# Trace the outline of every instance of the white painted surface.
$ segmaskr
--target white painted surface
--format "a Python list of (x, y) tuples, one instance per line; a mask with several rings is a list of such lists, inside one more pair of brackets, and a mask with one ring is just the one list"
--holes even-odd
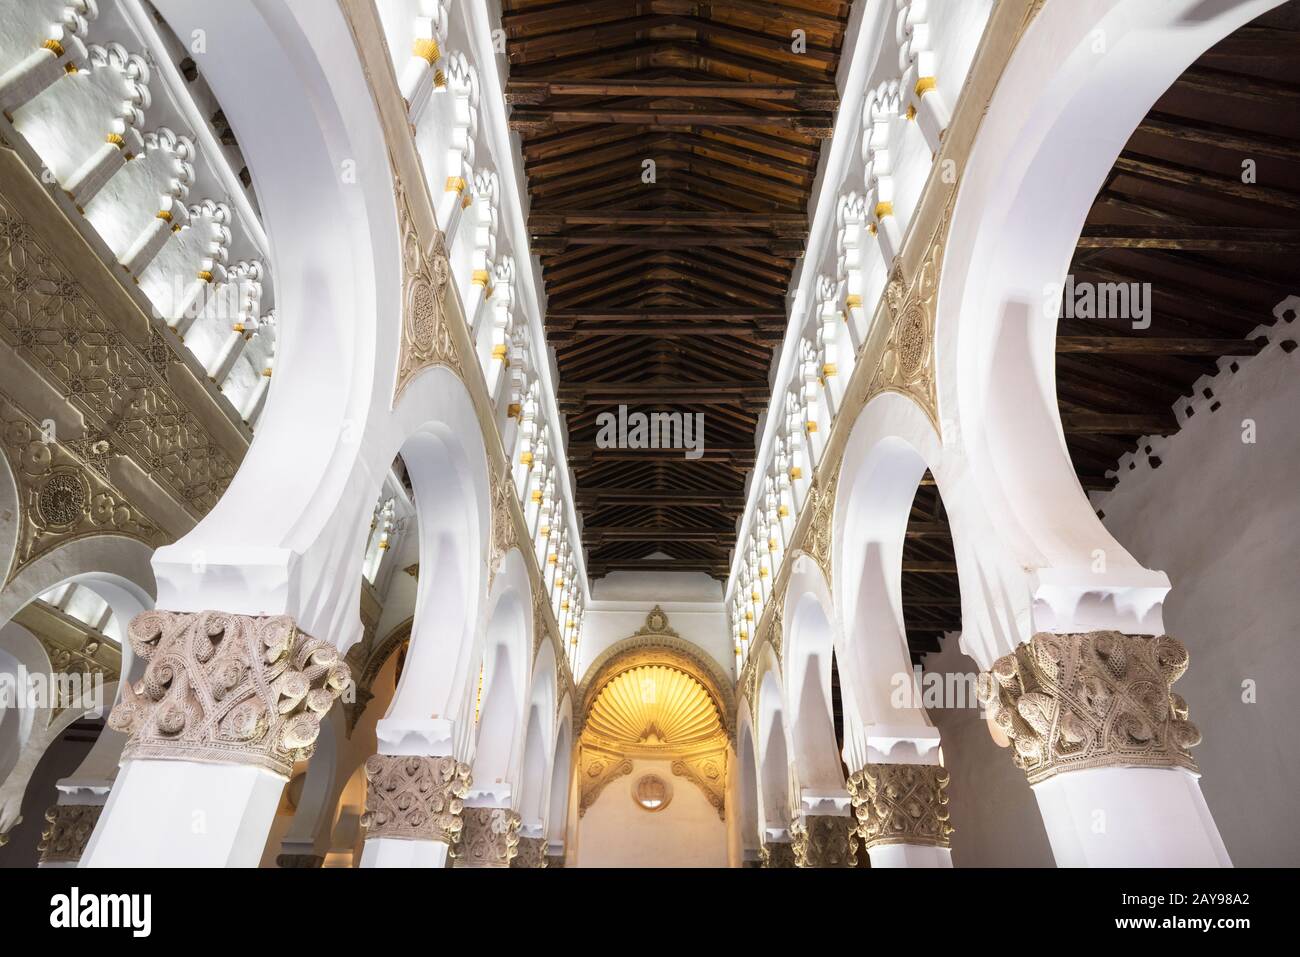
[[(1144, 458), (1132, 471), (1125, 469), (1117, 489), (1096, 501), (1110, 530), (1142, 563), (1168, 571), (1173, 587), (1163, 613), (1167, 632), (1184, 643), (1190, 651), (1190, 668), (1174, 687), (1188, 702), (1191, 720), (1202, 731), (1203, 742), (1192, 751), (1203, 773), (1202, 789), (1234, 862), (1239, 866), (1293, 866), (1300, 858), (1300, 831), (1291, 825), (1300, 779), (1293, 734), (1300, 725), (1300, 701), (1293, 692), (1300, 680), (1295, 638), (1300, 619), (1300, 590), (1295, 587), (1296, 542), (1300, 537), (1300, 503), (1295, 476), (1300, 468), (1300, 431), (1295, 424), (1295, 410), (1300, 404), (1300, 352), (1284, 353), (1277, 341), (1298, 336), (1294, 321), (1273, 331), (1274, 342), (1254, 358), (1236, 361), (1240, 371), (1232, 374), (1227, 361), (1216, 379), (1197, 383), (1212, 390), (1212, 400), (1197, 390), (1196, 412), (1175, 436), (1151, 444), (1162, 462), (1154, 471)], [(1255, 421), (1257, 443), (1243, 444), (1243, 420)], [(1254, 684), (1255, 702), (1246, 702), (1248, 681)]]
[[(688, 780), (672, 775), (669, 761), (634, 759), (632, 773), (610, 783), (580, 820), (577, 860), (578, 867), (726, 867), (728, 862), (726, 829), (724, 823), (699, 789)], [(655, 773), (672, 787), (672, 797), (667, 807), (655, 812), (644, 811), (632, 798), (632, 788), (647, 773)]]
[(726, 614), (722, 602), (680, 602), (671, 600), (676, 595), (667, 589), (657, 593), (657, 597), (633, 601), (592, 601), (584, 616), (581, 655), (576, 675), (580, 682), (590, 665), (609, 647), (642, 631), (648, 614), (658, 604), (668, 617), (669, 625), (682, 639), (693, 643), (715, 661), (724, 674), (733, 673), (734, 661), (728, 631)]

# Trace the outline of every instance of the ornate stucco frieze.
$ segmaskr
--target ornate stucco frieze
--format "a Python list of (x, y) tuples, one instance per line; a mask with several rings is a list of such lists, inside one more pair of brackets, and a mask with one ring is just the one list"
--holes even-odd
[(584, 748), (581, 753), (579, 779), (579, 816), (583, 816), (594, 803), (606, 786), (615, 779), (630, 774), (633, 769), (632, 761), (624, 756), (594, 751)]
[(1114, 631), (1098, 631), (1079, 634), (1040, 633), (994, 663), (991, 671), (980, 675), (980, 693), (998, 728), (1011, 740), (1015, 765), (1025, 770), (1031, 784), (1073, 769), (1115, 766), (1196, 768), (1189, 749), (1200, 742), (1200, 733), (1188, 719), (1187, 704), (1170, 687), (1188, 669), (1189, 653), (1174, 637), (1129, 635)]
[(428, 244), (422, 242), (409, 207), (406, 193), (395, 170), (396, 198), (402, 242), (403, 288), (403, 308), (398, 370), (394, 393), (395, 403), (411, 379), (421, 370), (434, 365), (444, 365), (463, 379), (460, 357), (447, 320), (446, 301), (450, 270), (444, 236), (439, 230)]
[(169, 542), (171, 537), (131, 503), (109, 480), (54, 437), (52, 425), (35, 419), (0, 392), (0, 438), (19, 490), (18, 542), (4, 580), (9, 581), (28, 563), (59, 545), (92, 535), (115, 534), (130, 537), (156, 548)]
[(459, 840), (462, 829), (463, 800), (468, 794), (472, 782), (470, 766), (450, 756), (399, 756), (376, 754), (367, 759), (364, 767), (367, 781), (366, 807), (361, 823), (367, 830), (367, 838), (389, 838), (403, 840), (429, 840), (452, 844)]
[(511, 861), (509, 867), (514, 868), (548, 868), (547, 843), (546, 838), (536, 837), (521, 837), (518, 843), (516, 855)]
[(242, 453), (239, 439), (222, 440), (206, 427), (168, 377), (182, 360), (174, 345), (137, 310), (138, 326), (129, 327), (109, 318), (86, 291), (74, 270), (54, 255), (37, 230), (21, 216), (15, 204), (0, 195), (0, 339), (59, 393), (84, 421), (84, 434), (68, 441), (68, 448), (92, 471), (106, 479), (111, 457), (126, 456), (196, 518), (210, 510), (232, 479)]
[(44, 817), (46, 823), (38, 846), (40, 864), (75, 863), (81, 859), (103, 809), (102, 805), (70, 805), (57, 804), (46, 810)]
[(936, 307), (940, 270), (956, 192), (955, 184), (938, 224), (931, 236), (919, 266), (911, 276), (905, 274), (901, 260), (895, 260), (885, 291), (887, 331), (883, 348), (871, 371), (863, 404), (880, 392), (894, 391), (913, 399), (923, 410), (938, 431), (935, 341)]
[(177, 759), (254, 765), (288, 777), (295, 762), (312, 756), (322, 717), (352, 685), (351, 675), (332, 644), (301, 633), (290, 616), (248, 616), (209, 611), (194, 613), (151, 611), (135, 616), (127, 633), (133, 652), (147, 663), (142, 679), (126, 686), (108, 721), (110, 726), (129, 735), (123, 758)]
[(856, 866), (850, 840), (854, 822), (848, 815), (807, 815), (802, 820), (796, 819), (791, 826), (791, 844), (796, 866), (803, 868), (844, 868)]
[(464, 826), (461, 840), (453, 850), (456, 867), (467, 868), (509, 867), (517, 853), (520, 840), (519, 833), (521, 822), (519, 814), (511, 809), (496, 807), (468, 807), (462, 811)]
[(716, 752), (686, 756), (672, 760), (671, 769), (674, 775), (684, 777), (692, 782), (702, 791), (721, 819), (725, 820), (726, 750)]
[(507, 465), (500, 474), (489, 475), (491, 510), (491, 531), (488, 560), (489, 590), (506, 556), (516, 545), (516, 524), (515, 520), (516, 490)]
[(851, 796), (857, 836), (866, 848), (891, 844), (904, 844), (949, 847), (952, 828), (949, 824), (947, 785), (950, 779), (944, 768), (938, 766), (907, 764), (870, 764), (850, 776), (847, 786)]

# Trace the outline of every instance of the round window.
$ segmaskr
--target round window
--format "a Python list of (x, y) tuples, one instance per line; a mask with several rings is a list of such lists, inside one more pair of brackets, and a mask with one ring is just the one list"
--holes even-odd
[(636, 803), (646, 810), (651, 812), (661, 810), (671, 802), (672, 793), (670, 785), (662, 778), (653, 774), (647, 774), (639, 779), (633, 787), (633, 796)]

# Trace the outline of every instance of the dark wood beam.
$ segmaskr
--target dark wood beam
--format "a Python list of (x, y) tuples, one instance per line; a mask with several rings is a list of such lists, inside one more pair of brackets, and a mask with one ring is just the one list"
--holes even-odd
[(667, 79), (640, 80), (618, 79), (559, 79), (555, 80), (511, 80), (506, 84), (505, 99), (509, 104), (542, 107), (548, 98), (568, 96), (591, 97), (640, 97), (686, 99), (724, 99), (759, 100), (794, 103), (802, 109), (818, 111), (833, 111), (838, 104), (838, 94), (833, 84), (798, 83), (794, 84), (756, 84), (734, 81), (687, 81)]
[(634, 527), (621, 527), (584, 525), (582, 536), (583, 542), (594, 546), (599, 543), (612, 541), (643, 542), (671, 541), (678, 542), (700, 542), (720, 544), (730, 547), (735, 541), (735, 529), (704, 529), (696, 527), (664, 527), (651, 525)]
[(1271, 134), (1243, 131), (1239, 128), (1153, 111), (1139, 124), (1137, 131), (1186, 142), (1193, 142), (1248, 156), (1263, 155), (1300, 161), (1300, 142)]
[(1163, 338), (1139, 336), (1058, 336), (1056, 342), (1057, 353), (1082, 354), (1215, 356), (1255, 355), (1267, 342), (1265, 336), (1253, 339), (1190, 338)]
[(752, 247), (766, 249), (783, 258), (794, 258), (802, 254), (804, 247), (803, 242), (745, 233), (675, 231), (671, 232), (625, 231), (599, 232), (577, 230), (561, 234), (534, 236), (531, 243), (533, 251), (541, 256), (561, 254), (572, 246), (592, 247), (597, 246), (627, 246), (673, 250), (688, 247)]
[(1170, 224), (1153, 226), (1143, 225), (1094, 225), (1085, 227), (1078, 243), (1080, 249), (1108, 248), (1227, 252), (1293, 252), (1300, 249), (1300, 229), (1217, 226), (1191, 226)]
[(611, 310), (553, 309), (548, 311), (546, 321), (548, 326), (556, 325), (595, 322), (650, 321), (665, 323), (704, 321), (714, 323), (767, 323), (778, 324), (783, 330), (787, 321), (787, 314), (782, 311), (755, 309), (737, 311), (733, 306), (718, 309), (702, 308), (681, 309), (643, 308), (615, 309)]
[(829, 139), (833, 132), (833, 114), (800, 112), (775, 113), (746, 110), (681, 110), (627, 109), (607, 106), (580, 108), (557, 108), (534, 107), (514, 110), (509, 119), (510, 130), (527, 134), (546, 132), (561, 124), (607, 124), (634, 125), (653, 128), (696, 127), (700, 126), (785, 129), (822, 139)]
[(668, 325), (660, 323), (621, 323), (617, 324), (588, 324), (565, 330), (552, 330), (549, 337), (557, 341), (565, 341), (577, 338), (643, 336), (659, 338), (679, 338), (695, 336), (740, 336), (754, 339), (765, 343), (780, 342), (784, 334), (778, 330), (766, 330), (734, 324), (685, 323)]
[(1179, 428), (1172, 410), (1165, 413), (1149, 414), (1098, 413), (1086, 412), (1061, 413), (1062, 428), (1066, 433), (1129, 434), (1143, 435), (1148, 434), (1170, 435)]
[(1300, 209), (1300, 194), (1252, 183), (1243, 183), (1239, 178), (1212, 173), (1170, 162), (1136, 154), (1126, 150), (1115, 162), (1113, 170), (1167, 185), (1182, 187), (1202, 193), (1222, 196), (1226, 195), (1267, 205), (1281, 206), (1290, 209)]
[(782, 235), (805, 235), (808, 228), (807, 215), (800, 213), (755, 213), (724, 210), (715, 211), (677, 210), (658, 211), (652, 210), (578, 210), (554, 211), (533, 209), (529, 217), (529, 230), (536, 234), (555, 234), (572, 227), (599, 226), (710, 227), (740, 227), (778, 231)]
[(720, 379), (707, 382), (670, 382), (666, 383), (622, 382), (561, 382), (559, 392), (561, 400), (568, 399), (590, 401), (634, 401), (654, 403), (703, 404), (751, 399), (766, 400), (771, 390), (767, 383), (762, 381), (727, 381)]
[(612, 570), (645, 571), (667, 571), (704, 572), (719, 577), (724, 577), (730, 572), (727, 564), (707, 560), (651, 559), (601, 559), (587, 562), (587, 568), (592, 577), (598, 577)]
[(956, 575), (958, 570), (955, 562), (945, 561), (905, 560), (901, 563), (903, 573), (920, 574), (933, 574)]

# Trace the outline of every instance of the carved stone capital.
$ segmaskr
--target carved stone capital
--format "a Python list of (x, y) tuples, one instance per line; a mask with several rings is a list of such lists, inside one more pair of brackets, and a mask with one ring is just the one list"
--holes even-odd
[(797, 866), (795, 853), (793, 845), (788, 842), (773, 842), (762, 844), (759, 849), (760, 861), (759, 867), (767, 868), (793, 868)]
[(892, 844), (924, 845), (947, 848), (953, 828), (949, 824), (947, 787), (950, 777), (942, 766), (884, 763), (867, 765), (850, 776), (847, 786), (851, 796), (857, 836), (866, 848)]
[(67, 863), (77, 863), (82, 856), (103, 809), (103, 805), (54, 805), (45, 812), (44, 818), (46, 822), (38, 847), (40, 864)]
[(1014, 760), (1033, 784), (1065, 771), (1098, 767), (1197, 767), (1188, 749), (1200, 742), (1200, 732), (1187, 719), (1187, 705), (1170, 687), (1187, 670), (1189, 657), (1186, 648), (1172, 637), (1127, 635), (1113, 630), (1077, 634), (1041, 633), (994, 663), (992, 670), (980, 676), (980, 699), (993, 710), (994, 723), (1012, 742)]
[(507, 868), (518, 851), (521, 820), (519, 814), (509, 808), (489, 807), (468, 807), (463, 810), (464, 827), (460, 844), (453, 848), (454, 866), (464, 868)]
[(796, 866), (803, 868), (845, 868), (854, 866), (853, 850), (850, 845), (850, 837), (853, 830), (854, 820), (846, 815), (809, 815), (793, 822), (790, 829), (792, 837), (791, 845)]
[(151, 611), (135, 616), (127, 633), (134, 653), (148, 663), (141, 679), (123, 688), (122, 697), (110, 715), (108, 726), (129, 735), (122, 757), (185, 760), (254, 765), (288, 777), (295, 762), (311, 757), (322, 718), (353, 682), (334, 645), (301, 633), (289, 616), (248, 616), (209, 611), (194, 613)]
[(546, 838), (538, 838), (520, 837), (518, 844), (516, 854), (509, 864), (510, 868), (544, 868), (548, 867), (547, 844)]
[(374, 754), (364, 763), (367, 782), (366, 809), (361, 820), (369, 838), (437, 841), (453, 845), (459, 840), (462, 829), (463, 801), (472, 784), (470, 766), (449, 756), (399, 756)]

